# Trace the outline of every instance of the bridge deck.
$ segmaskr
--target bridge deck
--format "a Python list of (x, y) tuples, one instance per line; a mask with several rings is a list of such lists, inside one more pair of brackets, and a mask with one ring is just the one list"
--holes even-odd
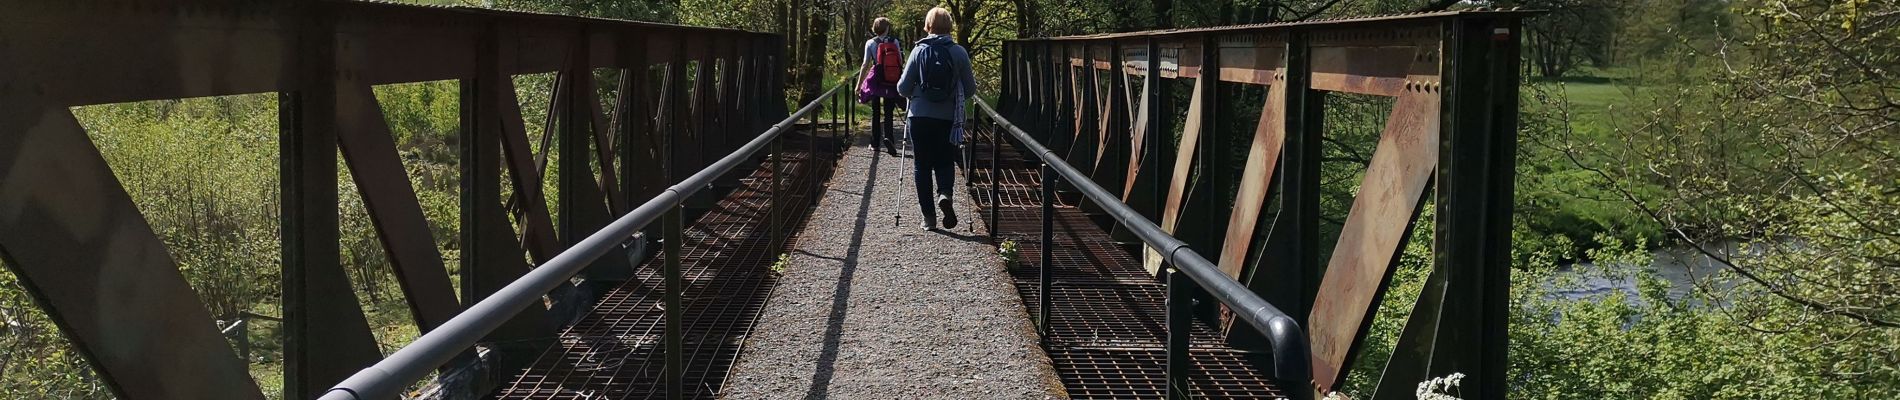
[[(685, 398), (717, 398), (732, 365), (777, 280), (770, 267), (782, 250), (771, 248), (768, 219), (772, 171), (764, 163), (740, 180), (740, 185), (686, 227), (680, 271), (688, 287), (682, 292), (685, 363)], [(587, 315), (562, 331), (556, 343), (542, 354), (529, 368), (516, 374), (491, 396), (500, 399), (616, 399), (663, 398), (661, 335), (663, 328), (661, 257), (654, 256), (635, 269), (634, 278), (607, 292)], [(812, 200), (835, 163), (836, 145), (821, 133), (816, 158), (808, 157), (808, 135), (788, 133), (784, 145), (787, 174), (783, 185), (790, 195), (782, 205), (785, 231), (792, 231), (806, 220)]]
[[(1165, 389), (1166, 286), (1143, 268), (1141, 260), (1119, 246), (1110, 234), (1094, 223), (1072, 199), (1059, 195), (1056, 209), (1053, 257), (1054, 279), (1050, 331), (1042, 343), (1072, 398), (1163, 398)], [(1039, 300), (1040, 244), (1040, 172), (1010, 145), (997, 150), (1002, 163), (997, 175), (999, 202), (988, 205), (990, 181), (987, 138), (975, 142), (971, 192), (986, 214), (993, 205), (999, 213), (997, 239), (1015, 241), (1019, 246), (1021, 266), (1012, 271), (1020, 297), (1032, 315)], [(1271, 364), (1266, 354), (1232, 349), (1209, 322), (1197, 322), (1191, 339), (1193, 372), (1189, 386), (1195, 398), (1277, 398), (1285, 395), (1271, 383)]]
[[(1069, 199), (1058, 199), (1054, 245), (1055, 293), (1049, 334), (1038, 343), (1031, 320), (1038, 297), (1040, 174), (1010, 147), (1001, 148), (1000, 202), (988, 205), (988, 146), (978, 141), (967, 193), (957, 200), (965, 226), (941, 233), (921, 232), (905, 158), (876, 155), (860, 146), (846, 151), (835, 177), (832, 170), (836, 147), (821, 147), (816, 170), (807, 170), (803, 144), (788, 145), (788, 189), (799, 194), (786, 204), (787, 230), (798, 231), (783, 248), (770, 248), (765, 219), (770, 170), (759, 168), (687, 229), (684, 258), (687, 398), (761, 398), (795, 396), (810, 398), (1161, 398), (1165, 390), (1165, 287)], [(606, 294), (592, 312), (562, 332), (559, 342), (495, 393), (497, 399), (661, 398), (659, 261), (656, 257), (638, 268), (634, 279)], [(1271, 383), (1267, 354), (1232, 349), (1209, 321), (1197, 321), (1193, 335), (1191, 390), (1197, 398), (1277, 398), (1283, 393)], [(1017, 242), (1020, 252), (1015, 267), (1001, 266), (982, 220), (993, 206), (999, 212), (998, 239)], [(770, 269), (778, 253), (793, 254), (784, 278)], [(814, 201), (827, 176), (832, 179), (821, 200)]]
[(1036, 341), (1032, 325), (1012, 287), (1012, 281), (986, 237), (968, 196), (958, 195), (956, 206), (964, 223), (952, 230), (923, 232), (907, 158), (886, 156), (859, 145), (846, 152), (828, 190), (801, 235), (788, 267), (730, 379), (727, 398), (953, 399), (1036, 399), (1060, 397), (1060, 385)]

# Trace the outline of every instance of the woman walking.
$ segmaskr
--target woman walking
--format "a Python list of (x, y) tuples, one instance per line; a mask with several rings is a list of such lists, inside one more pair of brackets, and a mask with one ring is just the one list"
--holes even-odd
[(871, 109), (871, 148), (875, 153), (881, 146), (889, 155), (898, 156), (894, 144), (894, 110), (902, 99), (895, 89), (903, 70), (903, 55), (900, 41), (891, 36), (892, 22), (883, 16), (873, 20), (871, 32), (874, 36), (865, 42), (860, 74), (863, 78), (859, 90), (860, 102), (868, 104)]
[(897, 86), (898, 92), (908, 100), (908, 135), (915, 152), (915, 174), (920, 206), (924, 219), (922, 229), (936, 230), (938, 211), (942, 212), (942, 227), (953, 229), (959, 224), (953, 208), (952, 195), (955, 191), (953, 162), (962, 139), (961, 126), (964, 120), (963, 102), (975, 93), (975, 81), (967, 51), (951, 39), (953, 21), (949, 10), (940, 7), (929, 10), (925, 16), (924, 26), (929, 35), (917, 43), (906, 64)]

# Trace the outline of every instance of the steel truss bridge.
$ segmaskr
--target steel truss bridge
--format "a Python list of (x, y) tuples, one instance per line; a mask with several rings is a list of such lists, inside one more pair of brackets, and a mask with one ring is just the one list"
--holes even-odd
[[(125, 399), (257, 399), (265, 397), (218, 321), (256, 321), (257, 316), (212, 316), (69, 108), (85, 105), (276, 92), (280, 135), (281, 316), (284, 397), (377, 400), (420, 393), (446, 398), (715, 398), (775, 279), (765, 270), (799, 230), (860, 116), (848, 108), (843, 82), (794, 111), (784, 103), (787, 42), (777, 34), (476, 9), (338, 1), (19, 1), (0, 17), (0, 251), (5, 263), (113, 392)], [(1432, 234), (1431, 272), (1376, 387), (1375, 398), (1405, 398), (1421, 380), (1463, 372), (1467, 398), (1500, 399), (1505, 395), (1509, 262), (1521, 10), (1467, 11), (1019, 40), (1004, 44), (1002, 87), (974, 104), (965, 175), (994, 243), (1020, 243), (1025, 264), (1012, 272), (1047, 353), (1072, 397), (1314, 397), (1341, 387), (1356, 361), (1409, 234)], [(460, 266), (445, 266), (372, 87), (427, 81), (459, 81)], [(350, 170), (422, 337), (389, 355), (379, 351), (339, 258), (339, 165)], [(1392, 106), (1336, 242), (1320, 230), (1321, 154), (1329, 95), (1390, 97)], [(513, 76), (547, 73), (557, 76), (546, 121), (525, 121)], [(526, 125), (537, 122), (559, 147), (535, 152)], [(561, 154), (556, 182), (542, 182), (550, 149)], [(598, 77), (612, 77), (612, 101), (603, 104)]]

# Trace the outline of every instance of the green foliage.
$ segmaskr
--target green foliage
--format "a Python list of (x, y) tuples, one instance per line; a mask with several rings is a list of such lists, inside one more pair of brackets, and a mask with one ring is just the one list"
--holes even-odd
[[(1513, 289), (1520, 311), (1512, 325), (1513, 350), (1514, 392), (1529, 398), (1890, 398), (1900, 394), (1900, 327), (1892, 289), (1900, 280), (1893, 254), (1900, 254), (1899, 165), (1894, 158), (1900, 107), (1891, 102), (1895, 80), (1886, 72), (1900, 66), (1893, 20), (1869, 24), (1855, 16), (1876, 9), (1894, 13), (1894, 4), (1811, 1), (1757, 3), (1669, 2), (1640, 4), (1625, 10), (1619, 59), (1628, 65), (1617, 89), (1533, 86), (1527, 98), (1520, 165), (1532, 170), (1520, 173), (1518, 249), (1554, 250), (1573, 244), (1600, 264), (1648, 265), (1616, 254), (1644, 251), (1642, 243), (1658, 243), (1708, 257), (1714, 270), (1682, 298), (1669, 297), (1662, 281), (1646, 270), (1626, 268), (1588, 273), (1638, 279), (1639, 293), (1576, 301), (1545, 298), (1557, 286), (1516, 284)], [(1554, 265), (1519, 254), (1520, 275), (1540, 274)], [(1569, 239), (1598, 231), (1589, 242)], [(1643, 354), (1644, 363), (1630, 362), (1630, 354)]]
[(724, 27), (764, 32), (777, 32), (778, 13), (782, 1), (754, 0), (680, 0), (679, 5), (679, 21), (687, 25)]
[(1005, 239), (998, 247), (998, 254), (1007, 269), (1013, 270), (1019, 267), (1019, 245), (1015, 240)]
[(777, 258), (775, 262), (769, 267), (769, 271), (774, 275), (781, 275), (791, 266), (792, 262), (791, 256), (787, 253), (782, 253)]
[[(679, 0), (665, 0), (580, 1), (570, 0), (481, 0), (486, 4), (497, 9), (530, 11), (556, 14), (654, 22), (678, 22), (683, 7)], [(440, 1), (472, 1), (470, 0), (436, 0)]]
[(249, 95), (80, 107), (75, 114), (146, 219), (156, 231), (180, 269), (214, 316), (233, 317), (252, 304), (273, 299), (279, 294), (273, 285), (255, 286), (252, 281), (278, 282), (279, 272), (277, 157), (275, 95)]
[(87, 362), (27, 294), (25, 289), (10, 270), (0, 267), (0, 398), (24, 399), (33, 398), (98, 399), (112, 398), (110, 391), (94, 373)]
[[(1639, 271), (1602, 269), (1583, 272), (1588, 276), (1637, 279), (1640, 289), (1635, 296), (1617, 292), (1589, 300), (1550, 299), (1548, 290), (1570, 284), (1559, 280), (1553, 287), (1544, 273), (1519, 273), (1514, 278), (1512, 328), (1511, 366), (1513, 374), (1514, 397), (1545, 399), (1600, 398), (1719, 399), (1768, 398), (1890, 398), (1897, 394), (1893, 358), (1866, 351), (1891, 346), (1900, 335), (1811, 320), (1812, 329), (1867, 335), (1858, 343), (1840, 343), (1828, 338), (1781, 331), (1769, 331), (1730, 310), (1700, 306), (1690, 299), (1668, 298), (1665, 282), (1652, 274)], [(1607, 248), (1598, 252), (1599, 259), (1641, 260), (1642, 250)], [(1780, 317), (1795, 320), (1809, 319), (1801, 309), (1780, 309)]]

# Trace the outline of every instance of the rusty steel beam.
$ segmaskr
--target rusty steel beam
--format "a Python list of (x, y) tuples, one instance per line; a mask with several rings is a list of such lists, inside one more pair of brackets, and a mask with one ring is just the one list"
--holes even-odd
[[(1093, 178), (1100, 173), (1098, 168), (1102, 162), (1109, 144), (1113, 108), (1112, 101), (1115, 97), (1114, 83), (1116, 79), (1113, 70), (1108, 68), (1091, 68), (1087, 71), (1090, 78), (1089, 88), (1091, 93), (1093, 123), (1091, 127), (1094, 135), (1090, 144), (1094, 154), (1084, 154), (1087, 158), (1083, 170)], [(1088, 54), (1095, 54), (1098, 46), (1091, 45), (1084, 48)], [(1106, 90), (1102, 87), (1105, 81), (1110, 85)]]
[(17, 90), (0, 90), (0, 258), (115, 394), (122, 399), (264, 398), (242, 361), (212, 323), (212, 318), (182, 275), (172, 257), (71, 113), (63, 106), (49, 104)]
[(1218, 67), (1218, 76), (1224, 82), (1230, 82), (1269, 86), (1278, 84), (1277, 78), (1285, 61), (1286, 32), (1273, 32), (1219, 37), (1220, 54), (1215, 63)]
[[(1316, 89), (1393, 97), (1404, 91), (1404, 83), (1420, 73), (1407, 65), (1410, 59), (1435, 59), (1441, 34), (1439, 27), (1442, 22), (1465, 16), (1512, 17), (1528, 14), (1514, 11), (1460, 11), (1422, 14), (1404, 17), (1380, 17), (1318, 23), (1314, 22), (1285, 23), (1230, 27), (1016, 40), (1011, 42), (1046, 43), (1096, 42), (1118, 38), (1148, 37), (1161, 41), (1160, 70), (1164, 78), (1200, 78), (1203, 69), (1202, 52), (1194, 50), (1202, 37), (1219, 37), (1221, 50), (1217, 62), (1220, 81), (1256, 85), (1270, 86), (1287, 45), (1286, 34), (1292, 31), (1312, 31), (1301, 38), (1310, 48), (1312, 71), (1311, 88)], [(1124, 73), (1142, 77), (1147, 73), (1146, 60), (1119, 62), (1091, 55), (1067, 57), (1070, 65), (1120, 66)]]
[(1439, 158), (1439, 99), (1434, 92), (1418, 90), (1399, 97), (1388, 120), (1334, 250), (1308, 321), (1314, 360), (1313, 369), (1315, 384), (1323, 390), (1336, 389), (1347, 372), (1396, 263)]
[[(594, 67), (637, 69), (646, 78), (650, 60), (721, 57), (708, 48), (782, 43), (774, 34), (455, 7), (430, 7), (334, 0), (263, 2), (178, 0), (153, 2), (31, 1), (12, 5), (0, 18), (0, 144), (26, 140), (1, 149), (0, 209), (16, 210), (1, 216), (0, 253), (121, 398), (261, 398), (242, 361), (228, 354), (210, 319), (159, 244), (78, 127), (61, 108), (81, 105), (253, 93), (280, 93), (285, 398), (306, 398), (380, 356), (339, 259), (337, 152), (343, 151), (420, 329), (428, 332), (460, 308), (398, 156), (370, 87), (381, 84), (445, 80), (462, 81), (462, 279), (464, 300), (479, 300), (529, 270), (524, 254), (543, 261), (561, 249), (560, 238), (576, 238), (601, 225), (605, 212), (624, 212), (634, 185), (651, 192), (665, 182), (658, 152), (635, 153), (660, 130), (687, 126), (684, 112), (699, 111), (694, 137), (707, 137), (706, 129), (731, 125), (730, 112), (702, 108), (739, 106), (733, 101), (698, 98), (703, 106), (689, 109), (677, 84), (668, 104), (646, 103), (644, 78), (621, 85), (628, 124), (606, 122), (590, 80)], [(511, 80), (515, 74), (558, 72), (570, 77), (551, 117), (559, 118), (563, 160), (563, 232), (555, 232)], [(542, 309), (530, 309), (488, 337), (501, 351), (499, 369), (525, 345), (552, 332)], [(505, 170), (524, 209), (522, 237), (516, 237), (499, 195)], [(54, 197), (66, 204), (95, 204), (86, 210), (44, 209)], [(721, 79), (719, 93), (735, 97), (738, 79)], [(656, 107), (675, 113), (663, 126), (652, 126)], [(63, 178), (68, 187), (36, 186), (53, 177)], [(61, 237), (56, 228), (94, 227)], [(594, 159), (602, 166), (601, 177), (590, 176)], [(113, 332), (140, 332), (137, 339)], [(32, 231), (36, 239), (11, 236)], [(51, 161), (34, 154), (60, 155)]]
[(668, 61), (666, 65), (664, 89), (661, 95), (662, 118), (658, 134), (661, 136), (662, 158), (661, 178), (663, 182), (672, 182), (675, 172), (691, 171), (690, 164), (684, 163), (686, 159), (680, 150), (684, 147), (679, 144), (685, 138), (685, 130), (689, 128), (689, 92), (686, 67), (688, 58), (685, 43), (675, 42), (667, 45), (679, 49), (665, 57)]
[[(607, 196), (602, 190), (601, 177), (597, 177), (593, 161), (599, 161), (602, 176), (612, 176), (611, 145), (591, 146), (601, 141), (602, 126), (594, 70), (579, 60), (587, 60), (594, 49), (577, 45), (564, 72), (569, 79), (563, 95), (551, 100), (565, 104), (560, 115), (560, 130), (545, 131), (543, 135), (559, 135), (560, 170), (558, 175), (560, 216), (557, 227), (562, 249), (566, 248), (605, 226), (611, 219)], [(632, 274), (625, 257), (609, 257), (598, 260), (582, 274), (585, 278), (601, 277), (619, 281)]]
[(200, 0), (133, 4), (42, 1), (20, 2), (0, 16), (0, 36), (9, 39), (0, 56), (17, 64), (9, 80), (34, 83), (45, 91), (44, 102), (65, 106), (294, 90), (305, 82), (296, 74), (301, 28), (308, 20), (333, 22), (338, 71), (363, 84), (378, 84), (475, 78), (479, 43), (489, 28), (503, 31), (496, 40), (519, 54), (498, 65), (505, 75), (540, 73), (559, 70), (578, 29), (597, 32), (585, 39), (594, 50), (589, 67), (618, 67), (617, 43), (661, 33), (699, 49), (714, 38), (764, 38), (768, 35), (735, 30), (454, 7), (429, 7), (337, 0), (289, 2), (235, 2)]
[(1229, 219), (1217, 265), (1223, 273), (1235, 278), (1240, 278), (1243, 266), (1255, 237), (1255, 231), (1263, 208), (1271, 190), (1271, 184), (1285, 138), (1286, 96), (1287, 87), (1283, 84), (1270, 86), (1259, 118), (1239, 182), (1239, 187)]
[(734, 40), (723, 40), (721, 48), (724, 50), (720, 65), (720, 104), (717, 129), (723, 139), (723, 149), (735, 150), (744, 143), (744, 136), (754, 131), (745, 127), (738, 120), (741, 100), (739, 95), (741, 88), (740, 72), (743, 67), (738, 45)]
[(339, 88), (337, 99), (338, 123), (337, 136), (339, 146), (377, 232), (420, 331), (428, 332), (455, 314), (460, 308), (430, 228), (407, 174), (380, 106), (370, 88), (365, 86)]
[[(544, 262), (559, 252), (562, 246), (558, 240), (542, 189), (542, 172), (535, 164), (535, 157), (529, 144), (519, 101), (511, 78), (502, 77), (496, 81), (502, 86), (493, 101), (498, 102), (502, 147), (514, 195), (513, 200), (521, 210), (520, 222), (522, 233), (522, 243), (536, 264)], [(551, 136), (555, 132), (543, 132)]]
[[(693, 79), (689, 107), (690, 115), (688, 131), (690, 138), (682, 142), (686, 154), (691, 161), (691, 170), (697, 170), (709, 164), (704, 155), (718, 150), (719, 144), (712, 129), (711, 121), (714, 116), (716, 94), (714, 69), (716, 68), (714, 55), (709, 46), (697, 46), (689, 49), (694, 57)], [(699, 198), (701, 206), (708, 205), (714, 200), (709, 193)]]
[[(616, 169), (618, 149), (616, 145), (617, 127), (611, 120), (615, 114), (603, 110), (599, 96), (594, 90), (584, 91), (581, 101), (588, 106), (588, 121), (593, 142), (593, 155), (599, 164), (599, 180), (594, 182), (597, 192), (605, 194), (608, 205), (608, 215), (618, 215), (630, 210), (624, 192), (620, 191), (618, 173)], [(616, 103), (613, 110), (618, 110), (625, 99), (633, 95), (625, 83), (631, 77), (622, 68), (615, 83)]]
[[(1251, 262), (1241, 265), (1242, 281), (1258, 294), (1295, 317), (1302, 326), (1306, 326), (1312, 300), (1315, 296), (1321, 266), (1318, 261), (1320, 235), (1319, 230), (1321, 147), (1324, 92), (1309, 89), (1310, 74), (1306, 41), (1299, 32), (1290, 32), (1284, 70), (1274, 92), (1266, 101), (1279, 103), (1282, 133), (1276, 166), (1268, 166), (1273, 172), (1267, 198), (1277, 199), (1279, 212), (1271, 217), (1265, 226), (1255, 225), (1254, 240), (1262, 242), (1257, 251), (1250, 251)], [(1230, 324), (1229, 338), (1242, 348), (1264, 348), (1266, 340), (1260, 333), (1247, 329), (1234, 329)], [(1251, 185), (1253, 178), (1248, 178), (1244, 182)]]
[[(1144, 164), (1153, 162), (1145, 157), (1149, 140), (1148, 133), (1151, 129), (1151, 114), (1158, 108), (1152, 104), (1158, 95), (1154, 94), (1159, 79), (1148, 79), (1143, 83), (1141, 91), (1137, 94), (1131, 90), (1129, 94), (1137, 98), (1131, 101), (1134, 105), (1131, 126), (1130, 144), (1124, 176), (1124, 183), (1121, 188), (1121, 200), (1134, 205), (1136, 191)], [(1130, 63), (1141, 63), (1144, 70), (1148, 64), (1145, 59), (1138, 61), (1130, 61)], [(1147, 77), (1146, 73), (1138, 74), (1123, 73), (1130, 76)], [(1144, 50), (1138, 57), (1146, 58), (1149, 53)], [(1143, 207), (1134, 207), (1138, 210), (1143, 210)]]
[[(599, 140), (596, 131), (599, 104), (593, 70), (582, 63), (575, 62), (568, 65), (564, 73), (569, 79), (561, 96), (552, 100), (557, 103), (566, 103), (559, 107), (559, 130), (544, 131), (544, 135), (558, 135), (559, 140), (557, 148), (561, 163), (557, 179), (560, 191), (558, 233), (563, 248), (605, 225), (609, 217), (607, 201), (600, 188), (593, 165), (596, 154), (592, 145)], [(576, 54), (570, 59), (585, 59), (590, 49), (583, 46), (575, 46)], [(600, 157), (599, 163), (611, 170), (612, 157)], [(551, 150), (542, 148), (543, 155)], [(612, 151), (604, 147), (601, 151)]]
[[(1209, 129), (1205, 120), (1207, 113), (1203, 111), (1211, 97), (1216, 79), (1196, 78), (1181, 135), (1172, 161), (1173, 165), (1164, 195), (1165, 201), (1161, 210), (1161, 228), (1165, 233), (1174, 234), (1180, 226), (1183, 208), (1195, 194), (1190, 188), (1190, 181), (1202, 137)], [(1160, 254), (1153, 249), (1147, 249), (1144, 264), (1150, 273), (1159, 273), (1162, 261), (1166, 255)]]
[[(1094, 72), (1099, 75), (1107, 75), (1107, 88), (1101, 92), (1098, 134), (1099, 139), (1091, 168), (1094, 172), (1091, 178), (1112, 188), (1120, 188), (1124, 186), (1126, 160), (1118, 156), (1120, 147), (1128, 140), (1129, 117), (1128, 112), (1129, 106), (1127, 76), (1118, 68), (1109, 68)], [(1122, 56), (1118, 45), (1112, 43), (1105, 48), (1110, 57), (1110, 64), (1119, 64)]]
[[(632, 56), (628, 86), (629, 92), (622, 92), (624, 118), (617, 118), (621, 126), (620, 131), (629, 147), (622, 152), (623, 172), (621, 176), (627, 187), (629, 202), (641, 202), (659, 193), (665, 185), (660, 172), (664, 165), (662, 160), (659, 118), (663, 115), (659, 107), (661, 103), (650, 99), (663, 99), (664, 81), (657, 86), (654, 81), (655, 67), (647, 51), (641, 51)], [(649, 49), (664, 47), (660, 38), (652, 38), (642, 43), (642, 47)]]
[(1079, 85), (1076, 81), (1078, 68), (1068, 65), (1064, 60), (1071, 50), (1072, 45), (1068, 43), (1055, 43), (1051, 54), (1050, 65), (1054, 74), (1052, 81), (1058, 83), (1058, 87), (1053, 90), (1056, 101), (1056, 112), (1051, 116), (1053, 128), (1049, 135), (1049, 142), (1054, 149), (1070, 150), (1076, 138), (1075, 126), (1077, 121)]
[[(1363, 18), (1006, 41), (1007, 109), (1051, 141), (1083, 137), (1057, 122), (1082, 121), (1085, 110), (1063, 110), (1062, 72), (1048, 66), (1114, 70), (1147, 80), (1137, 102), (1132, 86), (1117, 95), (1130, 99), (1130, 152), (1122, 159), (1121, 198), (1131, 204), (1157, 197), (1159, 227), (1199, 247), (1198, 230), (1215, 230), (1221, 273), (1247, 283), (1250, 289), (1304, 319), (1312, 345), (1313, 388), (1319, 395), (1337, 387), (1349, 371), (1429, 186), (1439, 184), (1434, 269), (1382, 377), (1375, 398), (1403, 397), (1417, 381), (1455, 371), (1482, 376), (1472, 398), (1503, 398), (1508, 297), (1509, 205), (1514, 147), (1518, 20), (1533, 13), (1481, 9)], [(1398, 98), (1330, 262), (1320, 265), (1319, 198), (1323, 97), (1328, 91)], [(1220, 82), (1269, 86), (1260, 122), (1235, 193), (1207, 184), (1234, 179), (1220, 170), (1226, 156), (1215, 154), (1218, 97), (1210, 91)], [(1196, 86), (1178, 148), (1161, 140), (1173, 118), (1168, 81), (1193, 78)], [(1227, 326), (1230, 343), (1258, 350), (1259, 333)], [(1191, 215), (1223, 200), (1234, 199), (1231, 215)], [(1051, 50), (1106, 44), (1118, 47), (1109, 55)], [(1149, 177), (1168, 179), (1160, 191), (1139, 184)], [(1143, 256), (1153, 272), (1159, 257), (1151, 250)], [(1278, 215), (1263, 215), (1275, 198), (1279, 203)], [(1097, 101), (1107, 118), (1116, 110)], [(1457, 160), (1439, 161), (1441, 149)]]
[[(1072, 88), (1070, 93), (1073, 104), (1070, 141), (1065, 159), (1077, 159), (1079, 155), (1094, 155), (1098, 147), (1099, 129), (1097, 121), (1099, 106), (1098, 74), (1096, 69), (1080, 66), (1075, 66), (1068, 69), (1073, 72), (1070, 80)], [(1078, 170), (1085, 174), (1092, 174), (1093, 159), (1079, 164)], [(1069, 46), (1084, 55), (1088, 54), (1088, 45)]]
[[(1232, 198), (1226, 187), (1231, 175), (1223, 165), (1229, 163), (1230, 153), (1225, 147), (1228, 140), (1227, 126), (1229, 119), (1223, 113), (1227, 102), (1233, 101), (1221, 91), (1222, 84), (1217, 73), (1206, 74), (1209, 85), (1200, 112), (1202, 136), (1192, 151), (1196, 152), (1193, 175), (1179, 220), (1190, 228), (1178, 230), (1176, 235), (1194, 247), (1206, 249), (1209, 257), (1219, 257), (1221, 234), (1225, 231), (1226, 220), (1217, 216), (1217, 212), (1227, 209), (1226, 201)], [(1222, 55), (1216, 37), (1204, 37), (1194, 50), (1199, 54), (1199, 63), (1217, 65)]]
[[(498, 67), (504, 56), (499, 40), (482, 40), (479, 79), (462, 80), (461, 156), (462, 286), (464, 304), (473, 304), (490, 296), (529, 271), (524, 249), (504, 208), (501, 190), (505, 157), (503, 147), (503, 108), (513, 108), (514, 88), (511, 78)], [(543, 308), (530, 307), (485, 337), (484, 342), (497, 343), (495, 369), (513, 369), (526, 365), (538, 351), (531, 339), (550, 337), (554, 327)]]

